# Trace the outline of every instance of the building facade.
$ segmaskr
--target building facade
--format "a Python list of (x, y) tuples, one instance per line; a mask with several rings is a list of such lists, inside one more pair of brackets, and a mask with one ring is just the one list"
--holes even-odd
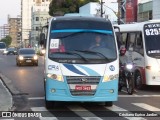
[(33, 47), (39, 47), (39, 41), (40, 41), (39, 39), (40, 33), (42, 29), (43, 26), (47, 25), (48, 21), (48, 20), (51, 16), (48, 14), (49, 8), (45, 9), (47, 8), (44, 6), (33, 6), (32, 9), (31, 17), (32, 15), (31, 24), (32, 27), (31, 28), (30, 39), (29, 44)]
[(152, 11), (153, 15), (153, 19), (160, 19), (160, 6), (159, 6), (160, 4), (160, 0), (153, 0), (153, 13)]
[(148, 21), (146, 20), (151, 20), (153, 17), (152, 13), (153, 11), (152, 7), (153, 9), (153, 1), (151, 0), (145, 0), (147, 1), (143, 1), (138, 4), (138, 8), (137, 21), (139, 22)]
[(7, 24), (2, 25), (4, 26), (0, 26), (0, 34), (1, 32), (0, 36), (0, 40), (4, 38), (8, 35), (9, 35), (9, 25)]
[[(100, 3), (96, 2), (91, 2), (79, 8), (79, 14), (85, 16), (91, 15), (92, 16), (100, 17), (101, 15), (101, 7)], [(102, 13), (104, 18), (107, 18), (114, 22), (115, 21), (117, 21), (118, 5), (118, 3), (109, 3), (105, 4), (104, 2), (103, 7), (103, 11)]]
[(12, 40), (11, 46), (18, 47), (20, 46), (21, 42), (21, 18), (10, 18), (8, 17), (9, 32), (9, 36), (13, 39)]
[(21, 0), (21, 7), (22, 23), (22, 39), (23, 43), (26, 43), (26, 41), (28, 42), (30, 37), (32, 26), (31, 27), (32, 23), (31, 25), (32, 15), (33, 10), (32, 12), (32, 7), (39, 6), (45, 7), (47, 12), (48, 10), (49, 12), (49, 5), (51, 0)]

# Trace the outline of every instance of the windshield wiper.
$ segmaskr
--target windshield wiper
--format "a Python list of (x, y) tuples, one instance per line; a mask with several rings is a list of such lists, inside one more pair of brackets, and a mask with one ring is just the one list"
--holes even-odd
[(70, 51), (66, 51), (68, 52), (56, 52), (51, 54), (56, 54), (54, 53), (59, 54), (67, 54), (74, 55), (78, 56), (85, 61), (88, 61), (88, 59), (87, 59), (83, 56), (78, 53)]
[(95, 54), (104, 58), (105, 60), (110, 61), (105, 55), (99, 52), (92, 51), (86, 50), (74, 50), (76, 51), (85, 53), (94, 54)]

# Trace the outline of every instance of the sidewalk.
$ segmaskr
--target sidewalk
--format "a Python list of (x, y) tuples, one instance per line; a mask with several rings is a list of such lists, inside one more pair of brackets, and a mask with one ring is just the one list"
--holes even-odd
[(2, 81), (3, 78), (1, 78), (2, 77), (0, 73), (0, 110), (1, 111), (9, 111), (11, 108), (13, 104), (12, 97), (12, 95), (11, 94), (3, 83), (3, 79)]

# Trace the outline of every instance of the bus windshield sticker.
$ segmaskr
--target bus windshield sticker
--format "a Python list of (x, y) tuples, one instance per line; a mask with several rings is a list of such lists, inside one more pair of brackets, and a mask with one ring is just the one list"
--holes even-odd
[(59, 47), (59, 41), (61, 40), (57, 39), (51, 39), (50, 44), (50, 49), (58, 49)]

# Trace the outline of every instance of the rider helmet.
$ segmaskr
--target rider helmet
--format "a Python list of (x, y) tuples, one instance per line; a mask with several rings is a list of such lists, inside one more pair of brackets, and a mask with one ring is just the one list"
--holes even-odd
[(120, 50), (120, 54), (121, 56), (125, 55), (126, 51), (126, 48), (125, 47), (121, 47)]

